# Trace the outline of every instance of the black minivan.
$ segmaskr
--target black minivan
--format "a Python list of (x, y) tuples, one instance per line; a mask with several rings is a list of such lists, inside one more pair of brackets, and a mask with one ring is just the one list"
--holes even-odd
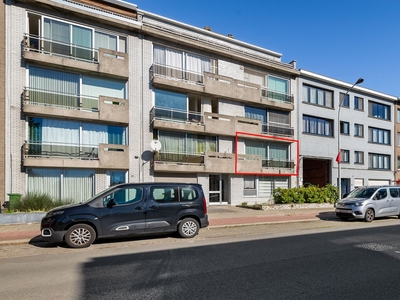
[(46, 240), (56, 242), (66, 242), (68, 246), (75, 248), (89, 247), (95, 240), (101, 238), (158, 233), (178, 232), (181, 237), (188, 238), (196, 236), (200, 229), (208, 226), (207, 204), (201, 184), (181, 183), (126, 183), (113, 186), (82, 203), (62, 206), (50, 210), (41, 221), (41, 236)]

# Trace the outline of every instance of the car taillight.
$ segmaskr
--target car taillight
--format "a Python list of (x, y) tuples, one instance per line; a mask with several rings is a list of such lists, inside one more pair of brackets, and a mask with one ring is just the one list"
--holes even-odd
[(207, 204), (206, 199), (204, 196), (202, 200), (203, 202), (203, 210), (204, 214), (207, 214)]

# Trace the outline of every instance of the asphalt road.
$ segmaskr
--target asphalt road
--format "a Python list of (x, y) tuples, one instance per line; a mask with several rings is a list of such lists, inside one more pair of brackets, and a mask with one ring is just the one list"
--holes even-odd
[(70, 249), (50, 244), (37, 243), (5, 246), (0, 249), (0, 296), (5, 299), (217, 299), (399, 299), (400, 293), (397, 284), (400, 279), (400, 225), (397, 219), (383, 219), (369, 224), (362, 222), (341, 222), (341, 226), (328, 225), (322, 226), (318, 221), (282, 224), (279, 230), (272, 231), (271, 225), (263, 225), (203, 230), (197, 238), (188, 240), (173, 236), (111, 241), (97, 243), (86, 249)]

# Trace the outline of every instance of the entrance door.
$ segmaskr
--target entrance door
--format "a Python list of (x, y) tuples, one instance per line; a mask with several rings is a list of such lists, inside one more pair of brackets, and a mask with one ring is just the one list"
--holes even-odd
[(219, 204), (228, 203), (225, 201), (224, 203), (223, 190), (223, 184), (222, 175), (210, 175), (209, 178), (209, 203), (212, 204)]

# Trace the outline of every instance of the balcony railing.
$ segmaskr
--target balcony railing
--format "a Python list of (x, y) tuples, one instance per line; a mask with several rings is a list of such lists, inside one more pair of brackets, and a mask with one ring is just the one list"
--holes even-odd
[(73, 158), (84, 159), (97, 160), (99, 156), (99, 146), (97, 145), (70, 144), (66, 143), (57, 143), (35, 142), (29, 142), (27, 140), (23, 146), (23, 157), (42, 157)]
[(99, 111), (99, 97), (95, 97), (89, 96), (61, 93), (53, 91), (25, 87), (24, 92), (24, 104), (43, 106), (49, 106), (61, 108), (81, 110), (94, 111), (96, 112)]
[(277, 169), (275, 168), (282, 169), (293, 169), (294, 167), (294, 163), (293, 161), (283, 160), (276, 160), (262, 159), (262, 167), (265, 168), (272, 168)]
[(276, 123), (263, 123), (262, 126), (262, 132), (266, 134), (276, 135), (285, 136), (293, 136), (294, 134), (294, 129), (290, 127)]
[[(152, 75), (158, 77), (163, 77), (186, 82), (204, 85), (204, 74), (199, 72), (192, 71), (167, 65), (157, 63), (153, 63), (152, 70)], [(212, 67), (211, 73), (215, 73), (217, 68)]]
[(98, 63), (99, 54), (97, 49), (89, 47), (85, 47), (70, 43), (66, 43), (30, 34), (25, 34), (24, 41), (24, 51), (32, 51), (54, 55), (57, 55), (63, 57), (95, 63)]
[(201, 113), (189, 111), (174, 109), (162, 107), (153, 107), (151, 111), (151, 118), (152, 122), (155, 120), (164, 120), (174, 122), (184, 122), (199, 123), (203, 123), (203, 119), (204, 117)]
[(192, 154), (184, 153), (164, 152), (157, 152), (154, 157), (154, 163), (163, 163), (184, 164), (189, 164), (204, 165), (204, 154)]
[(289, 93), (284, 93), (270, 89), (269, 89), (266, 87), (262, 87), (261, 92), (261, 97), (268, 100), (280, 102), (289, 103), (293, 103), (293, 95), (287, 94)]

